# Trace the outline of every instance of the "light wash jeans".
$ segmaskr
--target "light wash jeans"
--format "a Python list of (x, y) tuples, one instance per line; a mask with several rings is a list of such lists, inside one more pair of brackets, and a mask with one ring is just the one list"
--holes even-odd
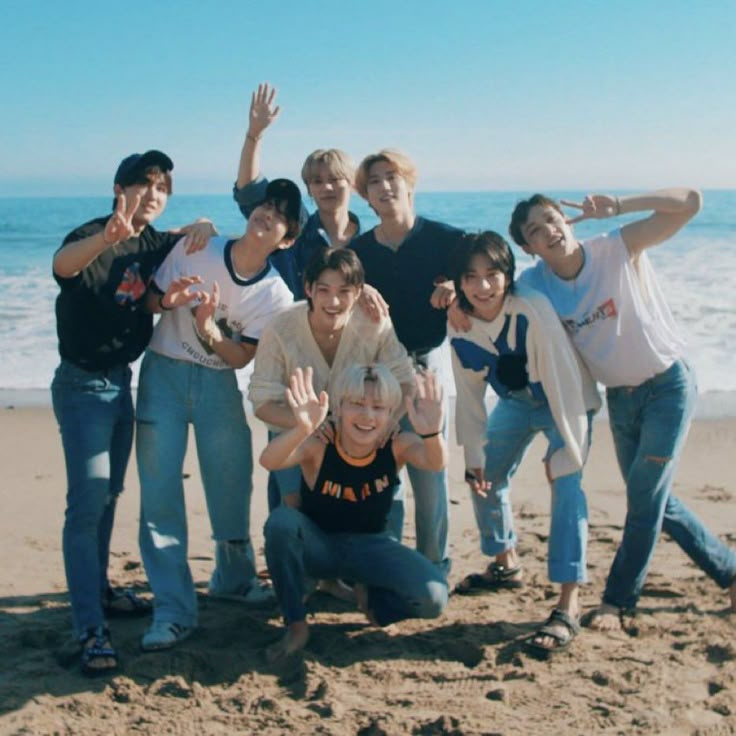
[(60, 428), (67, 470), (67, 496), (63, 540), (64, 564), (71, 602), (73, 625), (79, 637), (89, 628), (104, 625), (103, 598), (108, 586), (107, 572), (110, 542), (117, 498), (123, 489), (125, 472), (132, 447), (134, 420), (130, 386), (130, 368), (126, 365), (103, 371), (86, 371), (63, 359), (55, 373), (51, 388), (54, 412)]
[(368, 606), (381, 626), (408, 618), (434, 618), (440, 615), (447, 603), (448, 589), (446, 580), (442, 573), (421, 554), (402, 545), (387, 534), (326, 533), (301, 511), (282, 505), (275, 509), (268, 518), (264, 529), (266, 556), (274, 585), (287, 625), (306, 619), (307, 610), (304, 602), (305, 590), (305, 576), (318, 579), (342, 579), (365, 584), (368, 590)]
[(677, 361), (670, 368), (637, 387), (608, 388), (607, 395), (609, 417), (620, 468), (626, 484), (627, 510), (622, 541), (613, 561), (603, 598), (604, 602), (622, 609), (634, 608), (640, 596), (660, 529), (664, 529), (692, 560), (722, 588), (728, 588), (736, 576), (736, 554), (705, 528), (701, 521), (680, 501), (671, 494), (672, 480), (694, 411), (697, 389), (694, 374), (684, 361)]
[(234, 370), (216, 370), (185, 361), (172, 359), (148, 350), (141, 368), (137, 408), (136, 453), (141, 485), (140, 547), (144, 564), (154, 596), (154, 621), (196, 626), (197, 604), (195, 590), (187, 559), (187, 525), (182, 472), (187, 443), (189, 423), (193, 424), (199, 463), (215, 547), (216, 566), (210, 584), (210, 593), (235, 594), (246, 592), (255, 581), (254, 557), (249, 535), (250, 504), (252, 487), (252, 456), (251, 435), (245, 416)]
[[(545, 462), (559, 449), (564, 447), (564, 441), (557, 428), (548, 404), (534, 399), (519, 391), (516, 397), (499, 399), (487, 421), (484, 477), (493, 485), (485, 498), (471, 492), (476, 521), (480, 532), (482, 552), (491, 557), (516, 547), (517, 539), (514, 529), (513, 514), (509, 498), (511, 480), (536, 434), (542, 431), (549, 442)], [(581, 485), (582, 471), (552, 479), (551, 518), (548, 545), (548, 574), (550, 581), (557, 583), (587, 582), (586, 555), (588, 528), (587, 504)], [(588, 418), (588, 437), (592, 420), (592, 411)]]
[[(439, 568), (444, 575), (448, 575), (451, 567), (448, 542), (449, 508), (448, 473), (446, 468), (437, 472), (418, 469), (407, 463), (405, 474), (401, 473), (401, 483), (395, 494), (387, 522), (387, 528), (392, 537), (400, 542), (402, 538), (405, 512), (406, 474), (410, 480), (414, 497), (415, 509), (416, 549)], [(436, 348), (427, 355), (428, 367), (435, 371), (445, 391), (445, 425), (442, 433), (447, 441), (448, 392), (441, 359), (441, 348)], [(401, 430), (414, 431), (406, 414), (401, 421)]]

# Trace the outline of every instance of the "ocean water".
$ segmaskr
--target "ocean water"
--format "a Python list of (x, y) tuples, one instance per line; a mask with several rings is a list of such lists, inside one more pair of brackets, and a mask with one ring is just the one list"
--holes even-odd
[[(110, 211), (111, 197), (0, 198), (0, 356), (0, 389), (4, 403), (47, 403), (47, 390), (58, 360), (54, 313), (57, 288), (51, 274), (51, 257), (65, 235), (77, 225)], [(681, 233), (649, 253), (676, 319), (688, 342), (688, 356), (698, 375), (701, 411), (710, 416), (736, 415), (736, 226), (736, 190), (705, 191), (703, 210)], [(514, 203), (530, 192), (417, 193), (417, 212), (468, 230), (493, 229), (505, 234)], [(183, 224), (204, 215), (213, 220), (222, 234), (241, 234), (245, 223), (230, 195), (174, 195), (156, 226), (162, 229)], [(376, 224), (376, 217), (362, 200), (355, 196), (353, 206), (366, 229)], [(604, 230), (610, 221), (580, 222), (576, 233), (583, 239)], [(560, 197), (581, 200), (584, 192), (562, 191), (550, 193)], [(518, 269), (528, 266), (531, 260), (517, 249)], [(247, 385), (247, 373), (243, 374), (240, 385)]]

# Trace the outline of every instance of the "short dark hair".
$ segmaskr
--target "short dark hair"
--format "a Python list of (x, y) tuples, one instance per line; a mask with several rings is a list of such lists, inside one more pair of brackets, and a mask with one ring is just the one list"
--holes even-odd
[(465, 295), (462, 288), (462, 279), (468, 271), (473, 257), (480, 254), (485, 256), (490, 260), (492, 267), (503, 273), (506, 278), (505, 294), (511, 293), (514, 286), (515, 260), (513, 253), (509, 244), (501, 235), (494, 231), (484, 231), (479, 233), (468, 233), (463, 235), (451, 254), (450, 259), (450, 271), (454, 282), (456, 295), (460, 306), (464, 311), (472, 313), (473, 307)]
[(527, 244), (522, 232), (523, 227), (527, 221), (532, 208), (539, 205), (546, 207), (551, 207), (563, 215), (563, 212), (559, 202), (538, 192), (528, 199), (520, 201), (516, 205), (512, 215), (509, 227), (509, 232), (512, 238), (518, 245), (523, 246)]
[[(355, 251), (349, 248), (336, 248), (320, 247), (314, 253), (305, 267), (303, 279), (305, 289), (315, 283), (323, 272), (327, 270), (333, 270), (339, 272), (344, 279), (346, 284), (351, 286), (362, 287), (365, 282), (365, 275), (363, 266)], [(312, 308), (312, 299), (307, 297), (310, 309)]]
[[(172, 177), (170, 171), (163, 170), (157, 165), (151, 165), (135, 173), (135, 176), (123, 184), (117, 184), (123, 188), (130, 186), (143, 185), (150, 183), (159, 177), (162, 177), (167, 189), (167, 193), (170, 197), (173, 189), (172, 182)], [(113, 198), (112, 210), (114, 211), (117, 207), (117, 196)]]

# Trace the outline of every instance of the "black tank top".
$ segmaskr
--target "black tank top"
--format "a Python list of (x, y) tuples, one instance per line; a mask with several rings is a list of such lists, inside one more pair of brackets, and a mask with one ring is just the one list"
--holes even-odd
[(313, 490), (309, 488), (302, 476), (301, 493), (301, 511), (315, 522), (320, 528), (329, 533), (378, 533), (384, 530), (394, 493), (399, 485), (399, 480), (392, 448), (392, 440), (362, 460), (350, 459), (339, 444), (337, 436), (335, 443), (326, 445), (323, 461)]

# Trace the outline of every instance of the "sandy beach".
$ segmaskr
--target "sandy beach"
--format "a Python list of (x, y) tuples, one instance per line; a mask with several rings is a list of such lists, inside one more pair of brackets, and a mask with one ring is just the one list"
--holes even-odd
[[(60, 546), (65, 491), (64, 466), (56, 424), (49, 408), (0, 408), (0, 458), (6, 474), (0, 492), (3, 513), (0, 588), (0, 734), (357, 734), (368, 736), (403, 734), (700, 734), (736, 734), (736, 615), (727, 613), (727, 595), (695, 568), (672, 541), (660, 540), (637, 616), (627, 619), (624, 631), (608, 635), (585, 629), (569, 650), (543, 662), (524, 653), (517, 640), (536, 629), (554, 604), (557, 595), (546, 579), (549, 494), (540, 463), (544, 445), (537, 441), (517, 476), (513, 496), (527, 587), (481, 597), (452, 597), (446, 613), (436, 621), (402, 622), (390, 633), (368, 627), (360, 614), (335, 600), (313, 597), (312, 637), (304, 654), (274, 669), (267, 664), (262, 650), (282, 633), (278, 611), (254, 612), (234, 603), (208, 601), (204, 589), (213, 564), (213, 551), (193, 444), (185, 464), (191, 564), (200, 591), (201, 630), (170, 653), (142, 654), (138, 648), (147, 620), (113, 621), (113, 638), (122, 658), (119, 676), (94, 681), (81, 676), (72, 637)], [(736, 545), (736, 476), (732, 464), (736, 441), (736, 419), (695, 422), (676, 480), (675, 491), (729, 544)], [(590, 510), (589, 583), (582, 594), (586, 611), (595, 606), (620, 535), (624, 509), (623, 489), (606, 424), (598, 421), (584, 481)], [(137, 547), (138, 480), (132, 461), (126, 491), (118, 507), (111, 568), (112, 581), (149, 594)], [(451, 445), (452, 581), (483, 566), (469, 496), (462, 480), (462, 453)], [(265, 472), (256, 469), (251, 533), (263, 567), (261, 528), (266, 514)], [(251, 420), (257, 451), (266, 439), (262, 424)], [(411, 525), (404, 536), (413, 544)]]

